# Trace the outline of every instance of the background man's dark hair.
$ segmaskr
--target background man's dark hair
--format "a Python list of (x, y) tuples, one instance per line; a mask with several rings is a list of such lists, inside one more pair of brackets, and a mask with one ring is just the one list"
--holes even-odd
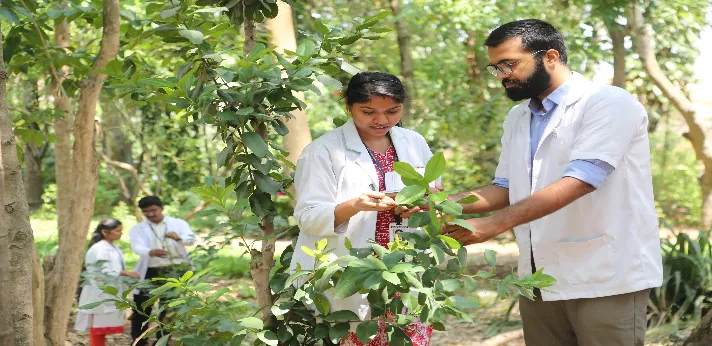
[(547, 22), (535, 19), (526, 19), (508, 23), (501, 26), (492, 31), (484, 43), (486, 47), (495, 47), (507, 40), (521, 36), (523, 49), (532, 53), (541, 50), (556, 49), (559, 53), (559, 59), (563, 64), (567, 64), (567, 53), (564, 41), (562, 36), (556, 28)]
[(156, 196), (146, 196), (148, 197), (141, 198), (138, 203), (138, 206), (141, 210), (150, 206), (154, 206), (163, 207), (162, 201)]

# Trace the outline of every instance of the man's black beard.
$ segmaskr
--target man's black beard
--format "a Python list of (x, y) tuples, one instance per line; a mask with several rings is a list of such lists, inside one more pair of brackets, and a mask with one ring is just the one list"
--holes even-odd
[(502, 80), (503, 87), (507, 83), (516, 83), (520, 85), (508, 88), (505, 87), (507, 97), (514, 101), (519, 101), (536, 97), (551, 87), (551, 75), (546, 70), (542, 61), (538, 60), (534, 71), (521, 83), (519, 81), (511, 79), (506, 79)]

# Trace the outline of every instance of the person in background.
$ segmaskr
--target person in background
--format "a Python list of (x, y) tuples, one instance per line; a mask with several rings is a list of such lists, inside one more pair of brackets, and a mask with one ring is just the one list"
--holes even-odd
[[(169, 273), (181, 272), (190, 267), (190, 260), (185, 246), (195, 243), (195, 236), (188, 223), (182, 219), (167, 216), (163, 214), (163, 203), (157, 196), (148, 196), (139, 200), (138, 205), (146, 219), (132, 227), (129, 233), (131, 248), (140, 257), (135, 268), (142, 279), (149, 280), (153, 278), (173, 276)], [(135, 342), (149, 327), (143, 324), (149, 319), (134, 309), (132, 317), (132, 337)], [(134, 301), (139, 310), (143, 303), (151, 298), (146, 290), (140, 290), (134, 296)], [(137, 340), (136, 346), (146, 346), (146, 339)], [(153, 307), (149, 306), (142, 310), (146, 315), (150, 315)], [(165, 309), (161, 315), (161, 320), (165, 315)]]
[[(118, 278), (121, 276), (128, 277), (138, 280), (141, 276), (135, 272), (125, 270), (125, 261), (121, 251), (114, 242), (120, 239), (122, 235), (122, 223), (115, 219), (109, 218), (101, 221), (93, 233), (85, 259), (86, 271), (89, 275), (88, 284), (82, 287), (79, 299), (78, 307), (111, 298), (111, 296), (104, 294), (99, 285), (105, 285), (117, 288), (120, 293), (128, 287)], [(104, 303), (92, 309), (78, 311), (75, 323), (75, 329), (81, 333), (89, 329), (91, 346), (106, 346), (106, 334), (124, 334), (124, 311), (117, 309), (113, 303)]]
[[(342, 256), (349, 254), (344, 245), (344, 239), (348, 237), (354, 248), (362, 248), (370, 246), (369, 240), (385, 246), (392, 241), (397, 217), (393, 211), (398, 205), (392, 198), (386, 195), (385, 175), (393, 170), (393, 163), (399, 161), (406, 162), (415, 167), (424, 166), (433, 155), (426, 141), (420, 134), (397, 126), (402, 115), (406, 92), (400, 80), (391, 74), (376, 72), (361, 72), (352, 77), (345, 92), (346, 106), (351, 119), (342, 126), (323, 135), (306, 147), (296, 165), (295, 184), (297, 195), (295, 214), (300, 230), (290, 270), (295, 271), (298, 264), (304, 271), (313, 269), (315, 259), (303, 252), (302, 246), (311, 247), (320, 240), (326, 238), (335, 255)], [(324, 293), (330, 302), (333, 310), (351, 310), (363, 320), (370, 317), (369, 303), (364, 295), (358, 294), (342, 299), (334, 299), (333, 292), (329, 291)], [(415, 346), (429, 345), (433, 328), (418, 321), (405, 331), (411, 338)], [(366, 345), (371, 346), (387, 346), (386, 324), (380, 321), (378, 334)], [(341, 346), (362, 346), (352, 330), (341, 342)]]

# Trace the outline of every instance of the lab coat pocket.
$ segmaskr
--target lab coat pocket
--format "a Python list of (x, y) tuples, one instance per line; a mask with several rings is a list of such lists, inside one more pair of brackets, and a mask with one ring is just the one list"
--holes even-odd
[(578, 127), (577, 125), (566, 125), (568, 126), (563, 126), (553, 129), (552, 134), (552, 140), (551, 153), (558, 164), (567, 164), (570, 160), (571, 152), (573, 148), (575, 138)]
[(606, 235), (583, 241), (562, 241), (557, 243), (558, 257), (561, 277), (572, 285), (581, 285), (605, 282), (613, 279), (616, 273), (616, 257), (615, 249), (609, 241)]

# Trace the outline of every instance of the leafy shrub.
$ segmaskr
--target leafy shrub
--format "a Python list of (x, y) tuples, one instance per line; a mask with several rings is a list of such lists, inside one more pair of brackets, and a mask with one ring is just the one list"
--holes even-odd
[(658, 326), (665, 323), (674, 323), (690, 319), (699, 319), (705, 310), (709, 308), (712, 296), (712, 250), (708, 232), (700, 232), (696, 240), (684, 233), (678, 233), (674, 241), (668, 239), (664, 240), (662, 245), (664, 278), (662, 286), (651, 291), (649, 306), (649, 325)]

